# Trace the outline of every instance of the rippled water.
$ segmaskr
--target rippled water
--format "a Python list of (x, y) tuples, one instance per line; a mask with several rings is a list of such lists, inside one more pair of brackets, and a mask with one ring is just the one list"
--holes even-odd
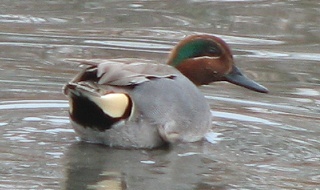
[[(3, 0), (0, 6), (0, 97), (0, 189), (184, 189), (320, 189), (320, 81), (319, 77), (320, 55), (320, 6), (318, 0), (302, 1), (269, 1), (265, 0), (253, 1), (248, 0), (218, 1), (200, 0), (178, 1), (80, 1), (50, 0), (36, 1), (29, 0), (19, 1)], [(122, 150), (79, 142), (70, 125), (67, 115), (68, 103), (61, 92), (62, 86), (80, 70), (76, 65), (63, 61), (68, 58), (90, 58), (119, 59), (125, 62), (135, 60), (164, 63), (169, 50), (183, 37), (195, 33), (208, 33), (218, 35), (228, 42), (233, 50), (236, 62), (247, 75), (269, 88), (270, 94), (260, 94), (226, 83), (217, 83), (201, 88), (212, 108), (213, 122), (212, 131), (204, 142), (177, 145), (169, 148), (154, 150)]]

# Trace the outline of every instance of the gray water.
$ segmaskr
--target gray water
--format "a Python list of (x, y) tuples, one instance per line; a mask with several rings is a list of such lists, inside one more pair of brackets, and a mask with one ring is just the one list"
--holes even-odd
[[(0, 7), (0, 158), (0, 189), (160, 189), (186, 190), (231, 189), (320, 189), (320, 53), (320, 5), (318, 0), (302, 1), (251, 0), (218, 1), (201, 0), (157, 1), (72, 1), (62, 0), (50, 1), (22, 0), (18, 1), (2, 0)], [(69, 123), (68, 114), (68, 103), (61, 91), (63, 85), (81, 70), (76, 65), (65, 62), (69, 58), (83, 58), (120, 59), (125, 62), (136, 60), (147, 62), (165, 63), (169, 51), (181, 38), (196, 33), (207, 33), (219, 36), (229, 43), (233, 51), (236, 64), (251, 78), (269, 88), (270, 94), (260, 94), (226, 83), (216, 83), (200, 88), (210, 103), (213, 117), (212, 138), (202, 142), (176, 145), (165, 149), (147, 150), (132, 150), (114, 149), (103, 146), (79, 142)]]

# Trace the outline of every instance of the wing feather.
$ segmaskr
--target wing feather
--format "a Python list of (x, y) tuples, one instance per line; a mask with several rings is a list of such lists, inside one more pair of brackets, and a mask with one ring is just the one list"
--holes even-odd
[[(160, 78), (168, 78), (172, 79), (176, 77), (180, 72), (171, 66), (162, 64), (158, 64), (135, 62), (128, 64), (114, 61), (104, 60), (93, 60), (95, 61), (86, 60), (79, 63), (86, 65), (91, 65), (87, 68), (74, 79), (79, 80), (71, 82), (90, 81), (97, 81), (98, 85), (126, 86), (137, 85), (148, 81), (153, 80)], [(94, 75), (91, 74), (94, 73)]]

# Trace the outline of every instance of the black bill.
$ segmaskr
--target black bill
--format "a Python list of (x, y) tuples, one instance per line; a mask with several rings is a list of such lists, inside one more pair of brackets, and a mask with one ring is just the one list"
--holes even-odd
[(268, 89), (265, 87), (252, 80), (248, 78), (244, 75), (241, 72), (237, 67), (233, 65), (233, 68), (230, 74), (225, 75), (225, 80), (236, 85), (238, 85), (254, 91), (262, 93), (268, 93)]

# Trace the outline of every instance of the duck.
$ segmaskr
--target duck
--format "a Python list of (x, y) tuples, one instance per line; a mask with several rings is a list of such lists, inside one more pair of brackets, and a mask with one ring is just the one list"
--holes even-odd
[(268, 89), (244, 75), (234, 63), (233, 57), (230, 49), (226, 42), (217, 36), (206, 34), (196, 34), (187, 37), (180, 41), (171, 51), (166, 64), (137, 62), (127, 63), (111, 60), (82, 60), (78, 62), (86, 67), (62, 88), (69, 101), (69, 114), (71, 125), (82, 141), (107, 145), (111, 147), (126, 148), (141, 148), (150, 149), (162, 146), (166, 144), (185, 143), (200, 141), (212, 127), (212, 117), (209, 104), (197, 86), (206, 85), (218, 81), (226, 81), (260, 93), (267, 93)]

